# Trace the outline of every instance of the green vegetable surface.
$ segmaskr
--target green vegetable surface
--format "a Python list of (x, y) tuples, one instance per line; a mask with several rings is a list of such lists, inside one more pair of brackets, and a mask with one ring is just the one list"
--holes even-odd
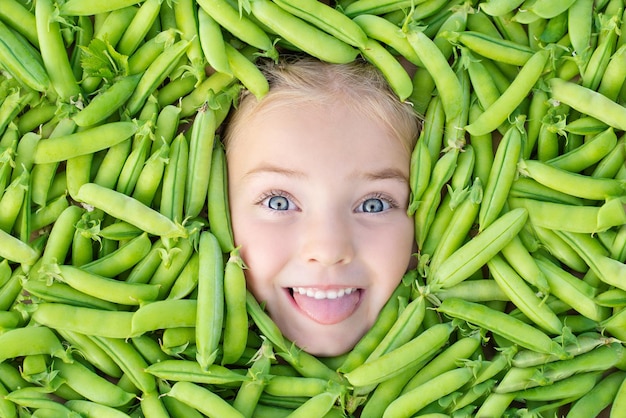
[[(623, 0), (305, 0), (0, 0), (0, 418), (33, 417), (412, 417), (626, 417), (626, 83), (626, 24)], [(400, 100), (410, 102), (423, 119), (423, 129), (411, 160), (409, 214), (415, 218), (417, 268), (408, 272), (370, 330), (350, 352), (337, 358), (317, 358), (292, 345), (245, 287), (244, 267), (230, 229), (224, 150), (218, 134), (242, 87), (261, 99), (270, 87), (255, 62), (295, 50), (335, 64), (363, 58), (379, 68)]]

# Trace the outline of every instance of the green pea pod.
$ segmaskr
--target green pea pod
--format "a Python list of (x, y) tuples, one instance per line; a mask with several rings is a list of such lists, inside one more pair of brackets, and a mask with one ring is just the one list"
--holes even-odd
[(384, 417), (393, 418), (408, 417), (418, 412), (429, 404), (459, 389), (472, 378), (472, 369), (463, 367), (447, 371), (429, 380), (429, 381), (402, 395), (392, 402), (385, 411)]
[(606, 317), (605, 310), (594, 301), (595, 291), (593, 287), (577, 278), (562, 268), (548, 261), (537, 259), (536, 262), (544, 274), (550, 287), (552, 294), (570, 306), (575, 310), (586, 317), (598, 321), (602, 320)]
[(391, 378), (402, 372), (405, 368), (409, 367), (436, 352), (447, 342), (451, 332), (454, 330), (454, 326), (449, 322), (432, 326), (421, 333), (405, 344), (373, 361), (364, 363), (353, 370), (345, 374), (345, 377), (349, 383), (357, 387), (364, 387), (376, 384)]
[(165, 49), (150, 65), (142, 75), (126, 104), (126, 108), (131, 116), (139, 112), (147, 99), (170, 74), (176, 66), (179, 60), (186, 52), (191, 42), (184, 40), (180, 40), (170, 47)]
[(554, 230), (560, 230), (581, 233), (598, 233), (626, 223), (626, 213), (620, 199), (612, 198), (600, 206), (573, 206), (566, 204), (539, 201), (531, 199), (519, 198), (509, 198), (510, 207), (522, 207), (528, 210), (530, 220), (533, 225)]
[(0, 57), (4, 68), (14, 77), (25, 85), (37, 91), (44, 92), (48, 90), (50, 86), (50, 79), (44, 67), (38, 58), (31, 51), (21, 44), (12, 31), (4, 22), (0, 21)]
[(335, 63), (346, 63), (354, 61), (359, 51), (346, 43), (326, 33), (314, 26), (284, 10), (274, 2), (267, 0), (253, 0), (250, 4), (252, 15), (272, 31), (301, 50), (324, 61)]
[(113, 83), (105, 90), (90, 100), (87, 106), (71, 117), (77, 125), (83, 127), (94, 125), (104, 120), (120, 108), (129, 98), (141, 78), (142, 73), (130, 75), (121, 78)]
[(484, 134), (494, 130), (507, 120), (508, 116), (515, 110), (529, 93), (540, 77), (543, 73), (549, 57), (549, 52), (545, 50), (541, 50), (534, 53), (525, 63), (520, 71), (511, 84), (501, 96), (475, 120), (464, 128), (471, 134), (476, 135)]
[(209, 65), (219, 72), (231, 74), (231, 71), (226, 54), (225, 45), (221, 27), (213, 17), (204, 10), (201, 6), (198, 10), (198, 28), (201, 47)]
[(244, 416), (222, 398), (218, 395), (203, 387), (197, 384), (189, 382), (180, 381), (175, 383), (167, 394), (196, 409), (207, 416), (217, 416), (225, 418), (241, 418)]
[(393, 90), (401, 101), (405, 101), (411, 94), (413, 90), (413, 84), (410, 77), (404, 68), (394, 56), (378, 42), (372, 39), (367, 39), (364, 47), (360, 50), (364, 57), (378, 68), (387, 80)]
[(183, 222), (186, 179), (188, 172), (189, 156), (189, 145), (186, 137), (183, 133), (179, 133), (174, 139), (170, 147), (168, 161), (164, 171), (161, 190), (161, 198), (159, 208), (159, 213), (176, 222)]
[(128, 344), (123, 338), (113, 338), (98, 336), (92, 336), (93, 341), (109, 355), (119, 366), (128, 377), (131, 382), (140, 390), (145, 393), (155, 391), (156, 389), (156, 379), (145, 370), (148, 366), (146, 361), (132, 344)]
[(518, 167), (521, 173), (548, 187), (566, 194), (584, 199), (599, 200), (604, 200), (611, 197), (622, 196), (626, 190), (626, 184), (623, 180), (591, 177), (583, 174), (573, 173), (552, 166), (544, 162), (533, 160), (520, 160)]
[(302, 0), (298, 1), (290, 0), (279, 0), (275, 2), (281, 7), (291, 13), (329, 33), (340, 40), (358, 48), (362, 48), (366, 47), (367, 37), (358, 24), (339, 11), (327, 5), (316, 0)]
[(248, 59), (244, 54), (227, 43), (225, 43), (224, 46), (229, 67), (233, 75), (242, 82), (242, 84), (260, 100), (266, 95), (269, 90), (269, 83), (265, 76), (252, 60)]
[(460, 43), (476, 53), (480, 55), (498, 62), (519, 66), (525, 65), (535, 52), (527, 46), (513, 41), (494, 37), (475, 31), (464, 31), (462, 32), (449, 32), (444, 35), (451, 43)]
[(408, 8), (415, 4), (421, 3), (424, 1), (414, 1), (400, 0), (402, 1), (392, 0), (379, 1), (373, 0), (359, 0), (350, 3), (344, 10), (344, 12), (347, 16), (352, 17), (367, 13), (379, 15), (401, 9)]
[(243, 261), (240, 256), (238, 250), (233, 250), (225, 266), (224, 280), (225, 313), (224, 326), (223, 351), (222, 364), (233, 364), (241, 357), (246, 347), (248, 335), (248, 320), (246, 308), (246, 282), (243, 269), (245, 268)]
[(211, 169), (207, 197), (207, 214), (211, 231), (217, 239), (223, 253), (229, 253), (235, 248), (233, 238), (229, 207), (227, 185), (228, 178), (227, 173), (225, 150), (221, 141), (216, 141), (212, 156)]
[(71, 99), (77, 99), (81, 93), (81, 89), (74, 75), (66, 50), (59, 22), (53, 18), (54, 10), (54, 5), (52, 0), (44, 0), (36, 4), (35, 11), (36, 24), (41, 54), (45, 68), (50, 78), (50, 83), (62, 100), (69, 103)]
[(126, 392), (118, 386), (81, 364), (80, 362), (66, 363), (61, 362), (54, 365), (55, 370), (58, 370), (60, 376), (66, 379), (68, 386), (75, 390), (87, 399), (107, 406), (118, 407), (128, 403), (136, 396), (132, 393)]
[(187, 230), (181, 225), (175, 223), (165, 216), (129, 196), (98, 185), (94, 183), (87, 183), (80, 188), (77, 197), (80, 201), (98, 208), (114, 217), (125, 221), (140, 228), (144, 231), (154, 235), (170, 238), (179, 238), (187, 236)]
[(248, 44), (258, 48), (264, 51), (270, 51), (274, 48), (272, 42), (267, 33), (248, 17), (242, 14), (234, 7), (224, 0), (199, 0), (198, 5), (217, 22), (224, 28), (235, 36)]
[(178, 300), (164, 300), (156, 301), (141, 306), (134, 312), (132, 320), (132, 336), (140, 336), (154, 330), (183, 327), (193, 327), (196, 321), (197, 301), (193, 299), (180, 299)]
[(542, 329), (551, 334), (558, 335), (562, 333), (563, 325), (557, 316), (542, 299), (537, 296), (532, 288), (526, 284), (526, 283), (500, 255), (496, 255), (486, 263), (494, 279), (508, 296), (515, 306), (519, 308), (527, 317)]
[(423, 64), (405, 37), (398, 32), (399, 27), (383, 17), (372, 14), (361, 14), (354, 17), (353, 21), (358, 24), (364, 33), (370, 38), (385, 44), (396, 50), (399, 54), (410, 62), (423, 68)]
[(66, 362), (70, 362), (70, 357), (61, 344), (58, 338), (50, 328), (43, 326), (41, 327), (25, 327), (9, 330), (0, 335), (0, 359), (5, 360), (35, 354), (49, 354)]
[(519, 127), (513, 125), (507, 131), (503, 137), (496, 150), (492, 167), (485, 188), (478, 216), (479, 224), (479, 231), (481, 231), (493, 222), (500, 214), (503, 209), (512, 184), (517, 173), (517, 164), (522, 152), (522, 133)]
[(554, 354), (563, 358), (567, 356), (563, 349), (559, 344), (552, 340), (542, 331), (511, 316), (482, 304), (466, 301), (460, 298), (450, 298), (443, 301), (437, 309), (440, 312), (453, 318), (462, 319), (494, 333), (502, 336), (522, 347), (544, 353)]
[(626, 130), (626, 109), (622, 106), (599, 93), (575, 83), (563, 80), (559, 78), (551, 78), (549, 82), (552, 98), (560, 102), (568, 105), (582, 113), (595, 118), (619, 130)]
[(199, 109), (192, 126), (189, 144), (189, 154), (187, 167), (186, 184), (184, 190), (184, 197), (185, 217), (197, 217), (205, 204), (208, 191), (211, 168), (212, 153), (214, 147), (216, 123), (215, 116), (215, 112), (205, 104)]
[(422, 61), (427, 71), (432, 77), (434, 81), (445, 112), (446, 119), (450, 120), (454, 118), (462, 112), (462, 106), (459, 97), (463, 97), (463, 89), (459, 80), (455, 73), (450, 66), (446, 58), (437, 46), (427, 35), (420, 31), (410, 30), (405, 34), (410, 44)]
[(137, 130), (136, 124), (132, 122), (114, 122), (83, 130), (79, 132), (62, 136), (40, 140), (35, 151), (33, 158), (35, 164), (47, 163), (63, 161), (78, 156), (92, 153), (106, 149), (124, 141), (132, 136)]
[(200, 256), (199, 263), (198, 294), (197, 298), (198, 302), (197, 308), (196, 331), (197, 359), (203, 369), (207, 369), (216, 359), (224, 321), (224, 290), (223, 286), (224, 266), (222, 253), (216, 237), (208, 231), (204, 231), (200, 236), (199, 251)]
[(524, 209), (519, 208), (508, 212), (501, 216), (479, 234), (475, 236), (453, 253), (447, 259), (442, 261), (439, 268), (433, 272), (429, 284), (434, 289), (450, 287), (464, 280), (481, 267), (515, 237), (523, 227), (528, 217), (528, 212)]

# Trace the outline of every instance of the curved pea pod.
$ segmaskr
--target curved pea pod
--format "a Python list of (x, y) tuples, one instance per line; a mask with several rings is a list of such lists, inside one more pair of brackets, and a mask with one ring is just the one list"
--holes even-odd
[(533, 160), (520, 160), (518, 167), (521, 174), (531, 178), (548, 187), (566, 194), (585, 199), (596, 200), (604, 200), (611, 197), (623, 196), (626, 191), (626, 182), (616, 179), (599, 178), (587, 176), (579, 173), (574, 173), (554, 167), (544, 162)]
[(525, 1), (523, 0), (492, 0), (481, 3), (480, 8), (481, 11), (490, 16), (501, 16), (514, 11), (516, 9)]
[(168, 395), (196, 409), (207, 416), (217, 416), (225, 418), (244, 418), (244, 416), (221, 397), (206, 388), (194, 383), (188, 382), (180, 381), (175, 383), (167, 394)]
[(614, 403), (619, 389), (626, 377), (626, 372), (620, 371), (614, 371), (599, 381), (597, 385), (586, 394), (572, 404), (570, 410), (568, 411), (567, 418), (584, 418), (594, 416), (600, 416), (603, 410)]
[(400, 31), (399, 27), (383, 17), (372, 14), (361, 14), (354, 17), (353, 21), (358, 24), (364, 33), (370, 38), (376, 40), (389, 46), (399, 53), (403, 57), (412, 63), (419, 66), (423, 66), (423, 64), (405, 37)]
[(162, 329), (181, 327), (193, 327), (196, 321), (197, 301), (194, 299), (180, 299), (178, 300), (167, 300), (157, 301), (143, 305), (134, 312), (131, 323), (132, 335), (139, 336), (151, 331)]
[(199, 364), (195, 361), (187, 360), (170, 359), (151, 364), (145, 370), (155, 377), (166, 380), (191, 382), (201, 384), (220, 385), (244, 382), (249, 381), (249, 377), (222, 366), (215, 364), (210, 365), (207, 370), (202, 370)]
[(0, 229), (0, 257), (18, 263), (26, 265), (33, 265), (40, 256), (40, 253), (31, 246), (18, 238)]
[(626, 223), (626, 212), (619, 198), (612, 198), (600, 206), (575, 206), (550, 202), (542, 202), (537, 200), (521, 198), (509, 198), (510, 207), (518, 208), (522, 207), (528, 211), (530, 220), (533, 225), (554, 230), (560, 230), (581, 233), (598, 233)]
[[(125, 229), (136, 236), (127, 237), (129, 241), (117, 249), (106, 255), (81, 266), (82, 269), (90, 273), (106, 277), (112, 278), (133, 267), (147, 255), (152, 247), (152, 243), (147, 234), (135, 228), (133, 229)], [(117, 225), (126, 226), (122, 222), (112, 225)], [(105, 231), (104, 238), (108, 234)], [(133, 227), (130, 225), (126, 224), (127, 227)]]
[(45, 326), (29, 326), (25, 327), (8, 330), (0, 334), (0, 361), (35, 354), (47, 354), (58, 358), (66, 362), (72, 361), (69, 355), (62, 346), (60, 341), (51, 329)]
[(189, 154), (187, 166), (186, 184), (184, 190), (185, 217), (197, 217), (205, 203), (209, 185), (209, 179), (211, 163), (211, 157), (214, 146), (216, 123), (215, 112), (205, 103), (198, 111), (193, 122), (189, 144)]
[(580, 172), (598, 162), (614, 149), (617, 144), (617, 137), (612, 127), (608, 128), (580, 146), (555, 158), (547, 160), (546, 163), (558, 168), (574, 172)]
[(541, 50), (534, 53), (525, 63), (518, 74), (501, 96), (471, 123), (464, 128), (472, 135), (480, 135), (488, 133), (498, 128), (520, 104), (528, 95), (543, 73), (549, 58), (549, 52), (546, 50)]
[(620, 130), (626, 130), (626, 108), (595, 91), (572, 82), (563, 80), (559, 78), (553, 78), (549, 80), (551, 96), (553, 99), (572, 107), (582, 113), (595, 118), (605, 123), (610, 126)]
[(522, 312), (532, 321), (548, 333), (556, 335), (561, 334), (563, 327), (561, 321), (548, 305), (544, 303), (526, 283), (500, 255), (497, 254), (486, 263), (494, 279), (507, 295), (516, 307)]
[(118, 365), (134, 386), (143, 392), (148, 393), (156, 390), (156, 379), (145, 370), (148, 366), (146, 361), (134, 347), (133, 345), (128, 343), (123, 338), (114, 338), (99, 336), (91, 336), (94, 342), (110, 356)]
[(271, 1), (267, 0), (255, 0), (250, 2), (251, 14), (267, 27), (284, 39), (303, 51), (324, 61), (335, 63), (347, 63), (353, 61), (358, 54), (358, 50), (301, 19), (293, 15)]
[(131, 95), (126, 103), (126, 109), (129, 113), (132, 116), (139, 112), (147, 99), (170, 74), (173, 70), (181, 57), (185, 54), (191, 43), (185, 40), (180, 40), (162, 52), (149, 66), (142, 75)]
[(67, 363), (54, 363), (54, 369), (58, 371), (60, 376), (65, 379), (67, 385), (89, 400), (106, 406), (117, 407), (128, 404), (131, 400), (135, 398), (134, 394), (125, 391), (121, 388), (83, 365), (79, 362)]
[(335, 403), (341, 394), (338, 390), (334, 391), (323, 392), (312, 397), (306, 401), (292, 412), (288, 415), (292, 418), (305, 418), (313, 416), (326, 416), (332, 409)]
[(476, 31), (463, 31), (461, 32), (448, 32), (441, 34), (454, 44), (459, 43), (480, 55), (498, 62), (519, 66), (523, 66), (528, 62), (535, 52), (528, 46), (509, 40), (495, 37)]
[(522, 148), (522, 133), (518, 127), (514, 125), (507, 130), (497, 148), (492, 166), (484, 191), (478, 215), (479, 225), (479, 231), (481, 231), (495, 220), (499, 216), (503, 209), (510, 191), (513, 182), (517, 173), (517, 162), (521, 156)]
[(448, 298), (441, 303), (437, 310), (442, 313), (451, 317), (461, 319), (497, 334), (517, 344), (521, 347), (527, 348), (538, 352), (552, 354), (559, 356), (559, 358), (566, 358), (567, 354), (560, 345), (551, 339), (542, 331), (507, 314), (484, 305), (463, 300), (459, 298)]
[(41, 61), (41, 57), (34, 56), (33, 52), (29, 49), (17, 39), (16, 35), (4, 22), (0, 21), (0, 57), (4, 68), (14, 77), (22, 83), (30, 88), (37, 91), (44, 92), (50, 88), (50, 79)]
[(224, 278), (225, 316), (224, 321), (223, 352), (222, 364), (231, 364), (236, 362), (242, 356), (247, 344), (248, 332), (248, 318), (246, 308), (246, 282), (244, 272), (244, 265), (237, 249), (232, 251), (225, 267)]
[(601, 244), (590, 235), (570, 232), (555, 231), (555, 233), (566, 241), (585, 261), (591, 269), (600, 279), (604, 283), (626, 290), (626, 284), (622, 278), (626, 276), (626, 264), (608, 256), (608, 253)]
[(36, 310), (32, 313), (32, 319), (39, 324), (55, 329), (60, 329), (72, 331), (91, 336), (97, 335), (115, 338), (127, 338), (131, 336), (131, 330), (132, 312), (122, 311), (109, 311), (102, 309), (98, 309), (76, 306), (60, 303), (43, 303), (38, 305)]
[(463, 281), (480, 268), (514, 238), (524, 226), (528, 217), (528, 212), (521, 207), (507, 212), (462, 246), (441, 263), (438, 269), (432, 273), (431, 279), (429, 284), (432, 289), (448, 288)]
[(532, 401), (551, 401), (559, 399), (564, 399), (571, 398), (578, 399), (588, 392), (599, 382), (602, 377), (603, 371), (590, 372), (578, 374), (546, 386), (540, 386), (520, 391), (515, 393), (515, 399), (519, 400), (523, 400), (527, 402)]
[(405, 344), (370, 362), (364, 363), (344, 375), (350, 384), (356, 387), (364, 387), (376, 384), (392, 378), (413, 364), (417, 363), (433, 355), (445, 344), (455, 327), (450, 323), (443, 323), (432, 326), (421, 333)]
[(223, 256), (217, 238), (206, 230), (200, 236), (199, 251), (199, 270), (197, 303), (196, 330), (197, 359), (203, 369), (207, 369), (215, 360), (217, 353), (222, 332), (224, 317), (224, 290), (223, 286), (224, 268)]
[(360, 50), (364, 57), (378, 68), (384, 76), (393, 90), (401, 101), (405, 101), (411, 94), (413, 90), (413, 84), (411, 78), (397, 59), (385, 48), (377, 41), (371, 39), (367, 39), (364, 46)]
[(94, 15), (100, 13), (108, 12), (124, 8), (125, 7), (131, 6), (137, 3), (137, 1), (127, 0), (114, 0), (103, 3), (86, 3), (80, 0), (71, 0), (64, 3), (60, 9), (61, 15), (75, 16)]
[(93, 417), (124, 418), (128, 418), (129, 415), (117, 408), (104, 405), (99, 403), (81, 399), (71, 399), (64, 403), (65, 406), (71, 410), (76, 412), (86, 417)]
[(352, 17), (366, 13), (375, 14), (377, 15), (391, 12), (405, 8), (409, 8), (414, 3), (421, 3), (421, 1), (417, 2), (413, 2), (405, 0), (386, 0), (382, 1), (364, 0), (358, 0), (350, 3), (344, 10), (344, 12), (347, 16)]
[(227, 186), (228, 181), (225, 151), (222, 142), (217, 140), (212, 156), (211, 169), (207, 197), (207, 212), (211, 233), (215, 235), (219, 243), (223, 253), (228, 253), (235, 248), (234, 244), (231, 224)]
[(253, 60), (248, 58), (246, 55), (230, 45), (229, 43), (225, 43), (224, 46), (229, 66), (231, 72), (250, 92), (254, 94), (257, 99), (260, 100), (266, 95), (269, 90), (269, 83), (262, 71), (254, 64)]
[(51, 266), (54, 275), (67, 284), (84, 293), (108, 301), (125, 305), (136, 305), (157, 299), (158, 293), (158, 286), (138, 283), (130, 283), (98, 275), (70, 265), (59, 265), (57, 266)]
[(460, 81), (444, 55), (434, 42), (424, 33), (420, 31), (410, 30), (406, 34), (407, 39), (411, 46), (422, 61), (426, 69), (433, 79), (435, 84), (444, 109), (446, 119), (451, 120), (459, 115), (462, 111), (462, 104), (458, 97), (463, 97), (463, 89)]
[(96, 124), (103, 121), (110, 116), (122, 106), (129, 98), (141, 78), (142, 73), (125, 76), (117, 80), (105, 90), (90, 100), (87, 106), (71, 117), (78, 126), (84, 127)]
[(433, 378), (399, 397), (388, 406), (383, 416), (385, 418), (393, 418), (408, 417), (412, 416), (431, 403), (459, 389), (473, 378), (473, 371), (469, 368), (463, 367), (447, 371)]
[(365, 48), (367, 41), (367, 37), (358, 24), (341, 12), (327, 5), (316, 0), (277, 0), (276, 3), (282, 8), (294, 15), (312, 24), (346, 43), (359, 48)]
[(35, 164), (58, 162), (67, 160), (73, 157), (89, 154), (109, 148), (131, 137), (137, 130), (137, 125), (133, 122), (113, 122), (107, 124), (83, 130), (79, 132), (54, 138), (43, 139), (39, 141), (33, 158)]
[(182, 238), (188, 235), (186, 229), (181, 225), (175, 223), (164, 215), (129, 196), (94, 183), (87, 183), (80, 187), (77, 195), (77, 199), (82, 202), (100, 209), (114, 217), (125, 221), (140, 228), (144, 231), (150, 234), (170, 238)]

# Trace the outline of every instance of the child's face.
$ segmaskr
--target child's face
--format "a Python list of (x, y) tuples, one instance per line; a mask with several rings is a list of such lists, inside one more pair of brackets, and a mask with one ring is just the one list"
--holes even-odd
[(247, 121), (234, 141), (228, 156), (229, 187), (233, 233), (248, 269), (246, 273), (249, 289), (266, 308), (285, 336), (310, 353), (322, 356), (338, 355), (350, 350), (370, 327), (406, 271), (410, 261), (414, 237), (413, 220), (406, 214), (409, 195), (409, 157), (399, 141), (374, 120), (370, 120), (340, 103), (325, 107), (308, 104), (279, 106)]

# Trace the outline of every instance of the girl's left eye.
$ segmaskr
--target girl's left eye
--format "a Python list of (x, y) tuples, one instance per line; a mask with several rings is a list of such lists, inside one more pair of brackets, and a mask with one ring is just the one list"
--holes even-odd
[(378, 213), (382, 212), (391, 208), (392, 206), (388, 200), (381, 198), (368, 198), (362, 202), (358, 209), (359, 212), (370, 213)]

